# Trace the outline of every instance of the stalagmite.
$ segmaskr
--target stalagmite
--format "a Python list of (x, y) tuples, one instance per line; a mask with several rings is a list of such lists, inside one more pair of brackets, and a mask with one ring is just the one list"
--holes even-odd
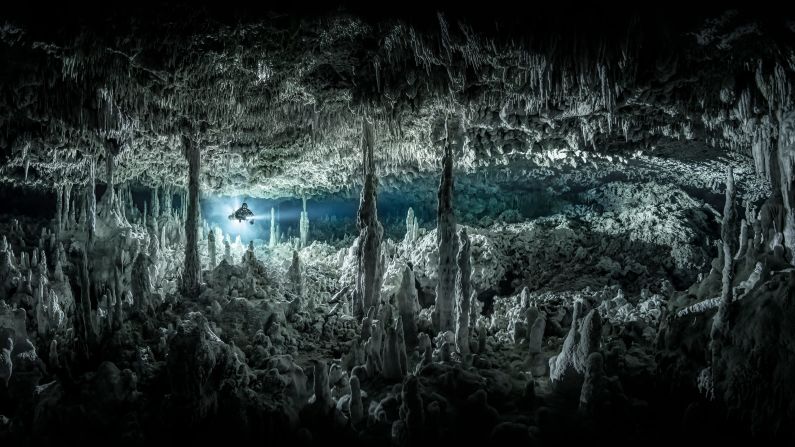
[(58, 186), (56, 189), (56, 225), (58, 232), (62, 231), (63, 229), (63, 186)]
[(329, 372), (327, 363), (322, 360), (314, 360), (314, 393), (315, 401), (323, 408), (331, 408), (334, 404), (334, 403), (331, 397), (329, 385)]
[(365, 117), (362, 121), (362, 134), (361, 143), (363, 155), (363, 185), (357, 217), (357, 224), (360, 231), (358, 249), (358, 264), (356, 282), (355, 303), (355, 312), (357, 316), (362, 316), (372, 307), (378, 305), (383, 271), (381, 252), (381, 244), (383, 236), (383, 228), (378, 220), (376, 191), (378, 183), (375, 168), (374, 146), (375, 142), (373, 125)]
[(76, 229), (77, 217), (78, 197), (79, 193), (76, 193), (76, 196), (72, 198), (71, 202), (71, 206), (69, 208), (69, 224), (71, 228)]
[(133, 297), (136, 310), (143, 313), (147, 313), (153, 308), (153, 304), (151, 300), (152, 283), (149, 271), (151, 264), (151, 258), (145, 253), (139, 253), (136, 258), (132, 266), (130, 278), (131, 278), (131, 290)]
[(455, 305), (455, 285), (457, 268), (455, 258), (458, 252), (458, 242), (456, 238), (456, 221), (453, 209), (453, 192), (454, 188), (453, 173), (453, 162), (456, 137), (461, 138), (460, 135), (454, 137), (452, 129), (448, 128), (446, 123), (447, 137), (444, 142), (444, 155), (442, 159), (442, 173), (438, 193), (437, 222), (437, 243), (439, 255), (438, 266), (438, 283), (436, 289), (436, 299), (434, 319), (437, 332), (455, 331), (456, 322), (454, 317)]
[(364, 416), (364, 412), (361, 393), (360, 385), (358, 377), (352, 374), (349, 380), (349, 384), (351, 391), (351, 395), (349, 411), (351, 420), (351, 422), (355, 425), (361, 422)]
[(184, 269), (183, 274), (183, 291), (190, 296), (195, 296), (199, 292), (202, 279), (201, 274), (201, 264), (198, 249), (198, 223), (200, 163), (201, 151), (197, 144), (189, 138), (183, 136), (183, 146), (184, 154), (188, 161), (188, 189), (187, 218), (185, 222), (185, 234), (186, 240)]
[(780, 191), (783, 199), (784, 211), (783, 227), (784, 245), (787, 249), (790, 263), (795, 266), (795, 112), (791, 109), (780, 112), (780, 128), (778, 142), (778, 165), (780, 173)]
[(390, 322), (386, 322), (386, 330), (385, 349), (383, 359), (383, 368), (382, 373), (384, 378), (388, 380), (401, 380), (403, 376), (401, 371), (397, 333), (394, 326)]
[[(163, 186), (163, 194), (160, 215), (167, 217), (172, 217), (173, 207), (173, 188), (167, 184)], [(185, 148), (184, 141), (183, 143), (183, 149)]]
[(306, 206), (306, 198), (303, 196), (302, 201), (303, 209), (300, 215), (299, 229), (300, 231), (300, 247), (302, 248), (308, 246), (308, 240), (309, 224), (307, 211)]
[(540, 353), (543, 343), (543, 337), (546, 326), (546, 313), (538, 310), (536, 306), (532, 306), (527, 309), (526, 314), (527, 324), (529, 352), (532, 355)]
[(287, 275), (291, 285), (293, 293), (299, 296), (303, 296), (303, 290), (301, 274), (301, 266), (300, 257), (298, 251), (294, 249), (291, 264), (288, 270), (288, 275)]
[(592, 309), (581, 321), (579, 326), (579, 337), (574, 366), (578, 373), (584, 374), (586, 369), (588, 356), (599, 351), (602, 327), (602, 323), (600, 315), (596, 309)]
[(106, 177), (106, 183), (107, 187), (106, 194), (109, 194), (108, 206), (112, 210), (116, 199), (115, 197), (114, 184), (114, 157), (119, 151), (119, 143), (114, 139), (107, 139), (105, 142)]
[(458, 234), (458, 241), (459, 249), (457, 257), (457, 267), (458, 269), (455, 288), (457, 306), (456, 346), (462, 355), (466, 355), (470, 354), (469, 337), (470, 304), (471, 296), (471, 288), (470, 284), (471, 268), (471, 263), (470, 258), (471, 254), (470, 241), (466, 231), (463, 227)]
[(736, 260), (742, 259), (746, 254), (748, 247), (748, 232), (749, 226), (746, 219), (742, 219), (740, 223), (739, 247), (736, 254), (734, 258)]
[(215, 230), (211, 229), (208, 233), (207, 240), (208, 245), (209, 267), (210, 270), (214, 269), (216, 265), (216, 251)]
[(151, 216), (155, 221), (160, 215), (160, 209), (159, 190), (157, 185), (151, 189), (151, 195), (150, 199), (151, 205)]
[(413, 208), (409, 207), (407, 212), (406, 223), (406, 233), (403, 241), (407, 244), (412, 244), (417, 240), (419, 231), (417, 218), (415, 216)]
[(269, 247), (272, 249), (276, 247), (278, 240), (276, 225), (276, 218), (275, 209), (274, 207), (271, 208), (270, 231)]
[(80, 220), (87, 225), (86, 226), (89, 236), (89, 240), (93, 241), (95, 235), (96, 225), (96, 159), (92, 156), (88, 162), (89, 177), (88, 179), (86, 195), (87, 209), (87, 221)]
[(70, 217), (73, 212), (71, 205), (71, 197), (72, 183), (66, 183), (63, 188), (63, 209), (62, 224), (64, 229), (68, 229), (70, 225)]
[(413, 271), (407, 264), (402, 269), (400, 286), (396, 294), (396, 299), (398, 306), (398, 311), (403, 323), (402, 325), (406, 346), (410, 348), (416, 347), (418, 342), (417, 317), (419, 310), (419, 306)]
[(226, 238), (224, 241), (224, 259), (227, 263), (232, 264), (231, 247), (229, 242)]
[(249, 241), (249, 243), (246, 252), (244, 253), (242, 261), (245, 263), (248, 262), (256, 261), (256, 257), (254, 252), (254, 248), (253, 241)]
[(726, 181), (725, 201), (721, 229), (723, 263), (720, 304), (718, 310), (713, 319), (710, 335), (711, 339), (710, 346), (712, 353), (712, 361), (711, 370), (713, 377), (713, 383), (719, 383), (722, 377), (722, 368), (718, 365), (722, 348), (728, 338), (730, 311), (734, 297), (733, 281), (734, 277), (734, 259), (732, 255), (736, 249), (736, 225), (737, 221), (736, 200), (736, 194), (732, 169), (729, 166)]
[(401, 377), (405, 376), (408, 371), (408, 357), (405, 337), (405, 333), (403, 327), (403, 321), (399, 315), (395, 323), (395, 328), (397, 335), (397, 346), (399, 362), (401, 373)]

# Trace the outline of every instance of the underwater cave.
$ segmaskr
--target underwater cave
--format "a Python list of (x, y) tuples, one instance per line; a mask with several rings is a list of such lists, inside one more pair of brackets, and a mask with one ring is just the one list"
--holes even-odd
[(795, 14), (776, 8), (647, 7), (550, 5), (524, 10), (497, 4), (260, 4), (167, 2), (155, 5), (16, 5), (0, 12), (0, 437), (1, 445), (136, 445), (233, 442), (368, 446), (505, 445), (670, 445), (677, 443), (795, 442)]

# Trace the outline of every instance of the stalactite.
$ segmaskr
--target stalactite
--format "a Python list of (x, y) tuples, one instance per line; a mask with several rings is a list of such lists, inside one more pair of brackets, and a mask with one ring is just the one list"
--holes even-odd
[(456, 343), (458, 350), (462, 355), (466, 355), (470, 353), (469, 340), (469, 327), (470, 311), (471, 289), (470, 283), (471, 269), (471, 260), (470, 262), (471, 248), (470, 241), (465, 229), (463, 227), (458, 233), (458, 241), (459, 249), (456, 262), (458, 270), (456, 280), (455, 293), (456, 291), (456, 301), (458, 305), (457, 312)]
[(269, 247), (272, 249), (276, 247), (278, 238), (277, 234), (276, 223), (276, 216), (274, 207), (271, 208), (270, 232)]
[(183, 275), (183, 291), (190, 296), (198, 295), (202, 279), (201, 274), (201, 263), (198, 250), (198, 223), (200, 160), (201, 153), (198, 145), (187, 137), (183, 137), (184, 154), (188, 161), (188, 189), (187, 218), (185, 222), (185, 236), (186, 240), (185, 253), (185, 261)]
[(209, 265), (208, 269), (211, 270), (215, 268), (216, 264), (216, 247), (215, 232), (212, 228), (208, 233), (207, 239), (208, 247)]
[(458, 243), (456, 237), (456, 221), (453, 209), (453, 192), (454, 188), (453, 171), (454, 144), (447, 139), (453, 139), (448, 128), (448, 136), (444, 143), (444, 155), (442, 161), (442, 173), (438, 193), (437, 224), (437, 243), (439, 256), (438, 267), (438, 283), (436, 289), (436, 301), (434, 315), (434, 322), (438, 332), (454, 331), (456, 322), (454, 316), (455, 304), (454, 306), (456, 270), (455, 258), (458, 252)]
[(357, 224), (360, 232), (358, 247), (358, 263), (355, 298), (355, 313), (359, 317), (367, 313), (370, 308), (378, 304), (380, 297), (380, 292), (383, 270), (381, 252), (381, 244), (383, 236), (383, 228), (378, 220), (377, 211), (377, 197), (376, 193), (378, 182), (375, 170), (374, 145), (374, 135), (373, 124), (366, 119), (362, 119), (362, 136), (361, 143), (363, 155), (363, 185), (357, 217)]
[(307, 211), (306, 206), (306, 197), (302, 197), (303, 210), (300, 215), (300, 221), (299, 225), (300, 229), (300, 247), (302, 248), (307, 246), (308, 242), (309, 223)]

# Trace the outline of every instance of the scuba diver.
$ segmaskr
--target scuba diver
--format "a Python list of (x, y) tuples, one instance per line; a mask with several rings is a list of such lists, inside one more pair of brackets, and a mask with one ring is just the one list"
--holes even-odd
[[(229, 220), (236, 220), (240, 222), (244, 221), (253, 216), (254, 214), (248, 207), (247, 203), (244, 202), (240, 208), (233, 213), (228, 216)], [(254, 223), (253, 221), (250, 221), (250, 225)]]

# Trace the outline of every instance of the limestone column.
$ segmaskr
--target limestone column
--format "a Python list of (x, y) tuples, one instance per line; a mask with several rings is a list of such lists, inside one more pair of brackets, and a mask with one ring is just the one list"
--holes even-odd
[(360, 318), (368, 312), (370, 308), (377, 305), (380, 298), (380, 292), (382, 276), (381, 253), (381, 244), (383, 236), (383, 229), (377, 217), (377, 196), (376, 192), (378, 181), (375, 170), (374, 149), (374, 136), (373, 125), (365, 118), (362, 123), (363, 180), (364, 180), (357, 217), (357, 223), (360, 231), (358, 250), (358, 266), (355, 299), (355, 314)]
[(438, 191), (437, 228), (437, 243), (439, 255), (438, 274), (438, 282), (436, 290), (436, 305), (434, 322), (438, 321), (438, 330), (442, 332), (455, 330), (454, 308), (455, 284), (457, 269), (455, 259), (458, 253), (458, 242), (456, 236), (456, 221), (453, 208), (453, 192), (454, 188), (453, 175), (453, 168), (454, 146), (461, 135), (452, 135), (456, 130), (446, 122), (445, 125), (447, 133), (444, 144), (444, 153), (442, 161), (442, 174)]
[(274, 248), (277, 244), (276, 216), (274, 207), (272, 207), (271, 210), (270, 233), (269, 248)]
[(469, 354), (469, 328), (471, 289), (470, 276), (471, 278), (471, 263), (470, 259), (471, 251), (471, 247), (469, 238), (465, 229), (463, 228), (458, 232), (459, 251), (457, 257), (457, 263), (458, 271), (455, 288), (457, 305), (457, 313), (456, 344), (460, 353), (463, 355)]
[(299, 229), (300, 231), (300, 247), (302, 248), (307, 246), (308, 242), (308, 235), (309, 225), (308, 216), (306, 208), (306, 198), (304, 197), (302, 198), (303, 206), (303, 210), (300, 215)]
[(90, 241), (93, 241), (96, 227), (96, 158), (92, 156), (88, 163), (89, 173), (89, 178), (87, 188), (87, 211), (86, 216), (87, 218), (86, 223)]
[(198, 249), (198, 205), (200, 165), (200, 150), (197, 144), (188, 137), (183, 136), (183, 150), (188, 163), (188, 193), (187, 216), (185, 220), (185, 233), (186, 237), (184, 270), (183, 275), (183, 288), (187, 294), (194, 296), (199, 292), (201, 280), (201, 267)]

